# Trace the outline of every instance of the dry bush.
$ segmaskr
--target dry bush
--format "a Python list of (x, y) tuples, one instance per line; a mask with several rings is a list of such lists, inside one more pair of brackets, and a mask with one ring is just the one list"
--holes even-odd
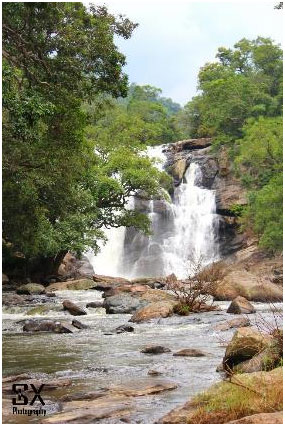
[(173, 275), (166, 278), (166, 289), (172, 292), (177, 298), (179, 303), (174, 310), (181, 315), (186, 315), (190, 312), (197, 312), (216, 309), (213, 303), (207, 304), (209, 302), (210, 298), (215, 292), (218, 282), (224, 277), (224, 265), (220, 262), (214, 263), (207, 267), (203, 268), (203, 263), (201, 258), (198, 261), (191, 263), (191, 270), (187, 279), (185, 280), (179, 280)]

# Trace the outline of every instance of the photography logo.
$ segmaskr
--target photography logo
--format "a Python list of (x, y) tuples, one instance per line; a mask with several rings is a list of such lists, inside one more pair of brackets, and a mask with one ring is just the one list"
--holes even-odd
[[(41, 384), (38, 388), (32, 384), (12, 384), (12, 392), (14, 396), (12, 398), (13, 414), (22, 415), (29, 415), (27, 416), (35, 415), (39, 416), (42, 415), (46, 416), (46, 410), (42, 408), (45, 404), (41, 393), (45, 384)], [(37, 407), (39, 402), (41, 408), (33, 408), (32, 409), (25, 406), (33, 406), (35, 402), (37, 402)], [(30, 391), (32, 391), (33, 395), (31, 399), (29, 403), (29, 398), (26, 393), (30, 395)]]

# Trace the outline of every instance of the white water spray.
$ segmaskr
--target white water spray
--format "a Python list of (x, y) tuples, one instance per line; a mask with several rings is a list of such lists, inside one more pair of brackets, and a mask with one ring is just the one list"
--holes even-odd
[[(146, 276), (166, 276), (174, 272), (178, 278), (184, 278), (189, 274), (191, 267), (191, 262), (198, 262), (205, 266), (219, 259), (218, 246), (216, 241), (218, 222), (216, 213), (215, 192), (201, 187), (202, 171), (197, 163), (191, 163), (185, 173), (184, 180), (174, 191), (173, 204), (163, 200), (154, 200), (147, 203), (147, 211), (152, 224), (152, 235), (148, 237), (133, 229), (119, 228), (106, 231), (108, 241), (97, 256), (90, 254), (88, 256), (94, 268), (95, 273), (114, 276), (122, 276), (128, 278), (134, 278)], [(161, 171), (166, 158), (162, 151), (162, 147), (158, 146), (148, 149), (148, 155), (159, 159), (157, 166)], [(135, 205), (137, 200), (133, 200)]]

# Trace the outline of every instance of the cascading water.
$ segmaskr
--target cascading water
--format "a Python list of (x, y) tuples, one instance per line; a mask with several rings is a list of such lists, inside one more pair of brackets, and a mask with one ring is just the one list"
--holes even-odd
[[(122, 276), (128, 278), (164, 276), (174, 273), (180, 278), (186, 277), (191, 271), (191, 264), (199, 262), (202, 266), (216, 261), (219, 257), (217, 239), (218, 221), (216, 213), (215, 191), (201, 187), (202, 173), (200, 166), (193, 161), (185, 172), (183, 182), (175, 188), (172, 203), (162, 199), (149, 201), (136, 198), (131, 201), (132, 207), (144, 212), (149, 216), (152, 225), (152, 234), (148, 237), (132, 228), (123, 228), (107, 230), (108, 241), (97, 256), (88, 255), (96, 273), (115, 276)], [(148, 155), (159, 159), (158, 168), (162, 171), (166, 158), (161, 145), (148, 150)]]

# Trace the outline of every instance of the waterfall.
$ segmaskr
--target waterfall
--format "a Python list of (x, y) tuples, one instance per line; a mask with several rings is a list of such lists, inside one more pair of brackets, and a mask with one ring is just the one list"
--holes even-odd
[[(164, 276), (175, 273), (177, 277), (183, 278), (191, 273), (191, 265), (198, 262), (205, 266), (219, 259), (219, 254), (217, 241), (218, 221), (216, 213), (215, 191), (202, 187), (202, 172), (198, 163), (192, 162), (186, 171), (182, 182), (174, 191), (172, 203), (162, 199), (148, 201), (135, 198), (130, 201), (131, 207), (146, 212), (151, 222), (152, 235), (146, 236), (133, 228), (122, 228), (105, 230), (109, 242), (101, 248), (101, 252), (96, 256), (89, 253), (88, 256), (97, 274), (116, 276), (122, 276), (128, 278)], [(162, 171), (166, 158), (160, 145), (148, 149), (148, 155), (159, 159), (157, 166)]]

